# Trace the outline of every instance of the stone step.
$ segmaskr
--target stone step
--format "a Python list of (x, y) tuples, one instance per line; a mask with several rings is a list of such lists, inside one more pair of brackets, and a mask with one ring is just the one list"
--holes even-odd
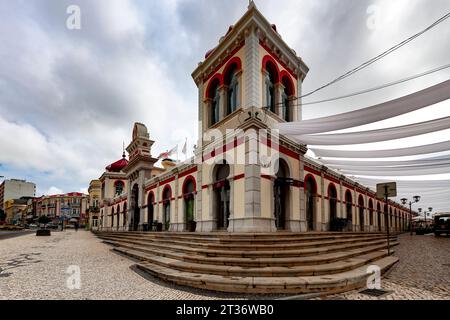
[[(327, 253), (319, 255), (301, 256), (274, 258), (263, 258), (233, 257), (211, 257), (198, 255), (185, 252), (177, 252), (165, 249), (154, 249), (147, 246), (141, 246), (134, 244), (127, 244), (122, 242), (106, 241), (105, 242), (114, 246), (116, 251), (122, 249), (122, 253), (126, 254), (128, 249), (145, 254), (160, 256), (188, 262), (204, 264), (249, 267), (266, 267), (279, 266), (290, 267), (302, 265), (310, 265), (328, 263), (339, 261), (386, 248), (386, 243), (350, 250)], [(396, 246), (398, 242), (392, 242), (391, 247)]]
[(313, 255), (318, 255), (337, 251), (341, 251), (385, 243), (386, 239), (381, 239), (366, 241), (355, 241), (343, 244), (334, 244), (326, 246), (322, 246), (309, 248), (293, 249), (287, 248), (283, 250), (238, 250), (210, 249), (194, 248), (190, 247), (190, 243), (186, 243), (182, 245), (168, 245), (145, 241), (118, 238), (113, 236), (102, 236), (101, 238), (105, 241), (110, 241), (120, 243), (126, 243), (144, 247), (150, 249), (169, 250), (177, 252), (188, 253), (207, 256), (210, 257), (234, 257), (257, 258), (262, 258), (266, 257), (270, 258), (283, 257), (295, 257)]
[[(352, 270), (328, 275), (289, 277), (265, 277), (261, 276), (255, 277), (226, 276), (218, 275), (204, 274), (182, 271), (146, 261), (136, 265), (140, 270), (164, 280), (177, 284), (203, 289), (225, 292), (246, 293), (259, 293), (263, 294), (272, 293), (300, 293), (321, 292), (334, 293), (346, 291), (365, 286), (368, 275), (367, 271), (368, 265), (363, 265)], [(370, 263), (378, 265), (383, 273), (398, 262), (398, 258), (391, 256), (387, 256)]]
[[(356, 238), (358, 239), (341, 238), (329, 240), (319, 239), (315, 241), (291, 241), (291, 243), (275, 244), (268, 244), (264, 243), (252, 244), (219, 243), (189, 242), (189, 247), (193, 248), (197, 248), (217, 250), (234, 250), (243, 251), (272, 250), (299, 249), (309, 247), (315, 247), (349, 243), (356, 241), (365, 241), (386, 239), (386, 235), (379, 235), (375, 236)], [(183, 245), (187, 242), (184, 240), (174, 240), (165, 238), (161, 239), (156, 237), (144, 237), (137, 235), (127, 235), (119, 234), (121, 235), (108, 234), (98, 236), (104, 239), (110, 239), (113, 237), (117, 239), (146, 241), (168, 245)], [(391, 237), (394, 242), (397, 237)]]
[(130, 249), (114, 249), (118, 252), (139, 260), (148, 262), (169, 268), (173, 268), (182, 271), (196, 273), (229, 276), (254, 277), (288, 277), (307, 276), (331, 274), (347, 271), (356, 268), (387, 256), (387, 250), (380, 250), (355, 256), (355, 257), (334, 262), (312, 265), (304, 265), (289, 267), (281, 267), (277, 266), (265, 267), (248, 267), (236, 266), (214, 265), (202, 264), (183, 261), (167, 257), (153, 255)]

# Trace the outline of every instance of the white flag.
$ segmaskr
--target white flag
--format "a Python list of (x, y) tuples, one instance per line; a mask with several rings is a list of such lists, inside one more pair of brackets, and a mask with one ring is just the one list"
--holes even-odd
[(182, 150), (182, 153), (185, 155), (187, 155), (187, 137), (186, 140)]
[(175, 147), (168, 152), (168, 156), (170, 157), (174, 155), (177, 155), (178, 151), (178, 145), (175, 146)]

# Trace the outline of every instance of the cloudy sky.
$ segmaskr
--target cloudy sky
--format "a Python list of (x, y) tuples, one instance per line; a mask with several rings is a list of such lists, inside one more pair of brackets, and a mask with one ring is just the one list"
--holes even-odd
[[(120, 158), (123, 142), (129, 144), (133, 122), (139, 121), (147, 124), (152, 139), (156, 140), (153, 150), (154, 155), (188, 139), (190, 147), (196, 140), (197, 96), (196, 87), (190, 75), (207, 50), (217, 45), (219, 39), (244, 13), (248, 4), (246, 0), (13, 0), (0, 0), (0, 174), (8, 178), (23, 178), (37, 183), (38, 194), (86, 190), (90, 180), (99, 177), (106, 165)], [(304, 92), (310, 91), (419, 31), (450, 11), (450, 3), (446, 0), (380, 0), (376, 1), (346, 0), (282, 0), (260, 0), (255, 2), (260, 10), (278, 29), (283, 38), (311, 68), (304, 85)], [(372, 66), (342, 82), (305, 99), (311, 101), (337, 96), (393, 81), (450, 63), (450, 19), (434, 29)], [(335, 102), (305, 106), (303, 112), (305, 119), (349, 111), (402, 96), (449, 79), (450, 68), (432, 75), (381, 91)], [(370, 128), (411, 123), (450, 115), (450, 104), (443, 103), (405, 116), (371, 125)], [(444, 140), (448, 130), (419, 137), (386, 143), (384, 147), (393, 148)], [(81, 9), (81, 30), (68, 30), (66, 8), (77, 4)], [(444, 208), (450, 201), (436, 205)], [(371, 149), (374, 145), (356, 146)]]

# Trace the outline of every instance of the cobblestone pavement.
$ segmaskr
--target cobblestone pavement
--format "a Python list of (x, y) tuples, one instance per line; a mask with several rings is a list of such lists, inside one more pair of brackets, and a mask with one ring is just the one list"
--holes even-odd
[[(110, 251), (111, 247), (103, 243), (90, 232), (67, 230), (63, 232), (52, 232), (51, 237), (37, 237), (33, 234), (25, 235), (20, 237), (0, 240), (0, 300), (23, 299), (56, 299), (60, 300), (75, 299), (117, 299), (121, 300), (130, 299), (168, 299), (172, 300), (185, 299), (191, 300), (210, 299), (248, 299), (253, 297), (217, 293), (183, 287), (177, 287), (152, 277), (147, 279), (134, 272), (130, 268), (135, 262)], [(71, 265), (80, 266), (81, 282), (80, 289), (69, 289), (67, 283), (71, 274), (66, 272)], [(275, 296), (257, 297), (268, 299)]]
[(393, 268), (382, 281), (381, 286), (383, 290), (392, 291), (390, 294), (379, 298), (367, 296), (359, 293), (359, 290), (337, 295), (328, 296), (326, 299), (376, 300), (378, 299), (389, 300), (404, 300), (408, 299), (421, 300), (425, 299), (430, 300), (439, 299), (450, 300), (450, 237), (436, 237), (432, 234), (419, 236), (415, 235), (411, 236), (410, 233), (399, 235), (400, 245), (396, 247), (394, 255), (400, 258), (400, 262), (396, 264)]
[[(278, 295), (264, 296), (237, 295), (216, 293), (172, 285), (152, 277), (146, 279), (129, 268), (135, 262), (111, 252), (110, 248), (89, 232), (68, 230), (64, 232), (52, 232), (52, 237), (37, 237), (33, 234), (25, 235), (20, 237), (0, 240), (0, 300), (21, 299), (141, 299), (188, 299), (192, 300), (209, 299), (270, 299), (287, 297)], [(400, 261), (382, 282), (382, 288), (394, 292), (380, 299), (450, 299), (450, 266), (443, 266), (450, 262), (450, 238), (436, 238), (432, 236), (416, 236), (402, 235), (395, 254), (400, 257)], [(67, 283), (71, 275), (68, 271), (69, 266), (80, 266), (81, 289), (69, 289)], [(321, 299), (379, 299), (365, 296), (355, 291), (347, 293), (329, 296)]]

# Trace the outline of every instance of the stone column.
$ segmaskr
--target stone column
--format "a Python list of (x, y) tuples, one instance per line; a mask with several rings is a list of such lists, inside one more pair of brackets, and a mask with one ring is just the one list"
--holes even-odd
[(245, 89), (246, 94), (244, 99), (243, 108), (260, 107), (261, 89), (261, 67), (259, 64), (259, 42), (258, 31), (251, 27), (245, 31), (245, 35), (244, 64), (246, 68), (245, 71), (243, 85)]
[(320, 180), (321, 178), (320, 184), (320, 188), (323, 200), (321, 204), (322, 221), (322, 225), (321, 230), (324, 231), (325, 231), (329, 230), (329, 221), (327, 224), (326, 221), (325, 202), (328, 202), (328, 209), (330, 209), (329, 206), (329, 198), (328, 201), (324, 201), (326, 198), (327, 194), (325, 193), (324, 178), (324, 174), (321, 170), (321, 175)]

